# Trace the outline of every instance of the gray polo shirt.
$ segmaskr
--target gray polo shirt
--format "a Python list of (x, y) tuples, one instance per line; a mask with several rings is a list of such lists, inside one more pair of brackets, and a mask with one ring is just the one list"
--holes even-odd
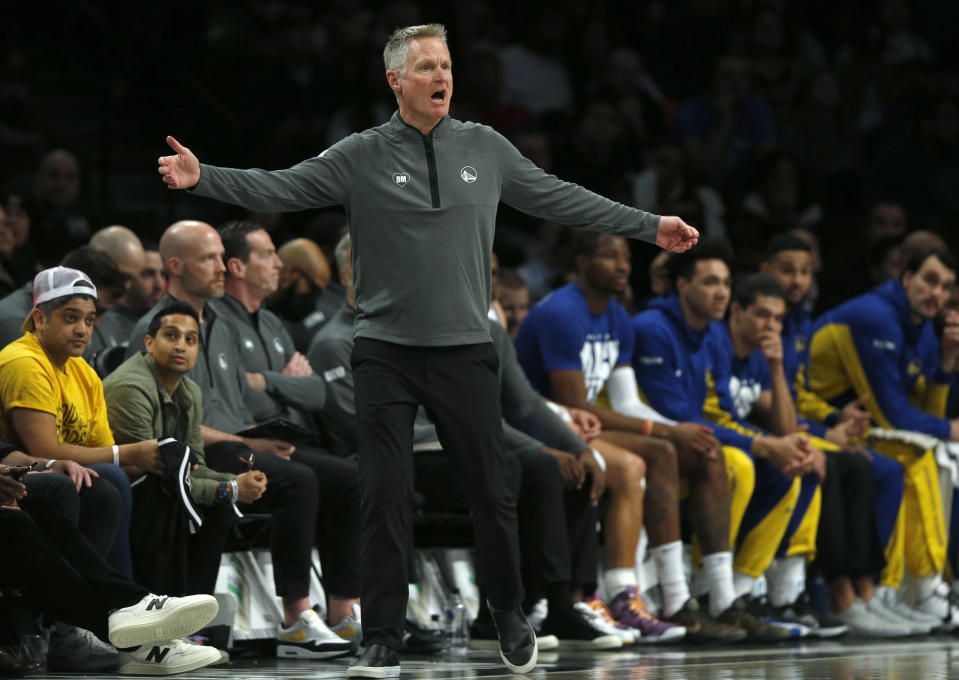
[(443, 118), (427, 136), (405, 123), (396, 112), (388, 123), (347, 137), (315, 157), (281, 171), (227, 169), (201, 164), (201, 179), (194, 189), (195, 193), (258, 211), (291, 211), (340, 205), (346, 209), (350, 225), (355, 291), (358, 313), (355, 336), (414, 346), (446, 346), (490, 342), (486, 317), (491, 301), (491, 253), (497, 207), (500, 201), (528, 214), (565, 224), (655, 242), (660, 217), (612, 201), (550, 175), (522, 156), (505, 138), (487, 126)]
[(22, 337), (23, 333), (21, 326), (33, 307), (32, 288), (33, 284), (32, 280), (0, 300), (0, 348)]
[(311, 430), (316, 430), (312, 414), (322, 409), (326, 398), (325, 382), (318, 375), (298, 376), (283, 375), (283, 370), (296, 351), (291, 337), (281, 319), (264, 307), (251, 314), (243, 304), (226, 293), (222, 298), (211, 300), (208, 304), (216, 311), (218, 318), (229, 318), (238, 333), (235, 343), (240, 347), (239, 355), (245, 371), (264, 374), (267, 391), (247, 390), (243, 396), (255, 422), (262, 423), (277, 418), (289, 419)]

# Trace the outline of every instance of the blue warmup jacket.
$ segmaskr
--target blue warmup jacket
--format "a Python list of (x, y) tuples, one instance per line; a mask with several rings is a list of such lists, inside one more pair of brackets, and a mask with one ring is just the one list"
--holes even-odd
[(835, 425), (839, 421), (840, 411), (813, 392), (809, 384), (809, 345), (812, 337), (813, 323), (811, 316), (800, 304), (789, 307), (783, 321), (782, 339), (784, 352), (784, 371), (790, 386), (791, 394), (799, 416), (799, 423), (807, 425), (809, 433), (824, 439), (827, 429)]
[(909, 304), (902, 283), (894, 280), (880, 285), (868, 293), (848, 301), (823, 315), (816, 323), (810, 347), (810, 385), (815, 392), (835, 406), (841, 406), (861, 394), (868, 394), (866, 405), (873, 419), (882, 427), (916, 431), (943, 439), (949, 439), (950, 423), (944, 416), (950, 389), (955, 385), (955, 376), (943, 373), (939, 367), (939, 343), (930, 320), (916, 325), (911, 321)]
[(728, 423), (718, 424), (704, 416), (708, 400), (718, 403), (719, 408), (732, 415), (734, 408), (728, 390), (729, 368), (717, 359), (717, 348), (706, 339), (718, 324), (714, 322), (705, 331), (695, 331), (686, 324), (678, 298), (674, 295), (652, 301), (646, 310), (635, 316), (632, 321), (635, 338), (633, 365), (642, 399), (663, 415), (681, 422), (698, 422), (710, 426), (722, 444), (738, 448), (748, 454), (751, 450), (753, 438), (762, 434), (737, 422), (731, 416)]

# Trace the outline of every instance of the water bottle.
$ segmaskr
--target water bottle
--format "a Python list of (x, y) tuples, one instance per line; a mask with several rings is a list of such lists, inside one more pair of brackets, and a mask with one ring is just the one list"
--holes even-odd
[(468, 650), (470, 641), (469, 624), (469, 617), (465, 603), (460, 594), (459, 590), (454, 588), (451, 592), (446, 608), (446, 632), (448, 643), (448, 647), (451, 652), (464, 654)]

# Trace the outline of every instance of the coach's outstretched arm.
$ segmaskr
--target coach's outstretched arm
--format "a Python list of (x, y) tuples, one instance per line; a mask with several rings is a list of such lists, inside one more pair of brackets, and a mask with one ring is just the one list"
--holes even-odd
[(200, 178), (200, 166), (197, 157), (187, 148), (183, 146), (172, 136), (167, 136), (166, 140), (169, 146), (175, 151), (177, 155), (165, 156), (158, 158), (158, 171), (164, 181), (170, 189), (189, 189), (196, 185)]

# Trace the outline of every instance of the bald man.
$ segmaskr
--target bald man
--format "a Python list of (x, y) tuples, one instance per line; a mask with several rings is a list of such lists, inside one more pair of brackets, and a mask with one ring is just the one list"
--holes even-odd
[[(235, 434), (257, 424), (246, 405), (249, 386), (239, 346), (239, 331), (229, 318), (217, 314), (210, 301), (225, 294), (224, 246), (217, 231), (205, 222), (186, 220), (173, 223), (164, 233), (158, 246), (169, 278), (169, 292), (135, 325), (126, 354), (128, 358), (144, 349), (144, 337), (154, 314), (175, 301), (187, 302), (198, 314), (200, 325), (200, 349), (195, 367), (186, 374), (202, 388), (202, 438), (207, 465), (222, 472), (245, 472), (243, 461), (252, 461), (251, 451), (264, 454), (255, 456), (255, 467), (265, 473), (268, 480), (267, 493), (251, 507), (272, 514), (271, 538), (276, 594), (282, 598), (285, 621), (277, 631), (278, 656), (321, 659), (346, 653), (351, 648), (313, 612), (309, 598), (310, 555), (317, 538), (318, 519), (323, 521), (322, 544), (317, 546), (323, 558), (324, 587), (329, 597), (327, 609), (330, 623), (347, 630), (359, 628), (352, 616), (358, 593), (358, 541), (359, 494), (356, 466), (344, 466), (340, 460), (301, 452), (286, 441), (245, 437)], [(337, 517), (342, 513), (353, 518), (330, 521), (333, 510), (320, 504), (319, 491), (325, 491), (324, 503), (336, 502)], [(318, 483), (320, 476), (332, 488)]]
[(331, 281), (331, 270), (325, 254), (315, 242), (306, 238), (298, 238), (288, 242), (279, 248), (277, 252), (283, 264), (280, 274), (279, 287), (267, 300), (267, 306), (285, 322), (298, 352), (306, 353), (315, 334), (345, 305), (345, 291), (340, 283)]
[(93, 358), (103, 349), (119, 345), (127, 346), (136, 323), (152, 306), (151, 295), (155, 286), (147, 267), (145, 251), (140, 240), (134, 232), (125, 226), (113, 225), (97, 231), (90, 240), (90, 247), (109, 256), (119, 270), (129, 277), (126, 293), (117, 299), (113, 307), (102, 315), (92, 340), (85, 356)]

